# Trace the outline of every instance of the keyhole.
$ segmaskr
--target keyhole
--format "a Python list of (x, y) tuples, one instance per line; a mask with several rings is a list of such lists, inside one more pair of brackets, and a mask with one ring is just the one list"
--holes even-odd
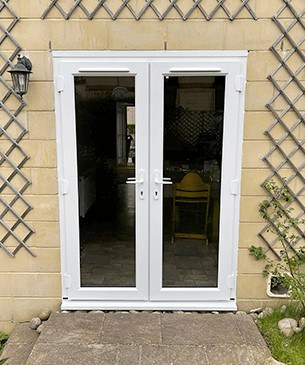
[(156, 190), (155, 192), (155, 196), (157, 197), (158, 196), (158, 192)]
[(143, 191), (140, 192), (141, 196), (145, 195), (144, 194)]

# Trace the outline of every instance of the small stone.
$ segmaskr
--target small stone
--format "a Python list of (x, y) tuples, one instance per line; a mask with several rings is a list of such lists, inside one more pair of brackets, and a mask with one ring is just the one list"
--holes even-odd
[(255, 320), (257, 319), (259, 315), (257, 314), (259, 313), (254, 313), (256, 312), (248, 314)]
[(104, 311), (100, 310), (94, 310), (89, 313), (104, 313)]
[(302, 317), (299, 321), (299, 326), (301, 329), (302, 331), (305, 327), (305, 317)]
[(70, 313), (70, 311), (64, 310), (62, 310), (61, 313)]
[(286, 305), (283, 305), (282, 307), (281, 305), (280, 312), (283, 313), (287, 310), (287, 306)]
[(248, 312), (251, 313), (257, 313), (258, 314), (262, 312), (262, 308), (260, 307), (258, 308), (252, 309)]
[(41, 312), (38, 315), (38, 317), (42, 320), (40, 321), (45, 321), (49, 319), (47, 318), (49, 318), (51, 314), (51, 310), (45, 310)]
[(265, 315), (268, 315), (273, 314), (274, 310), (272, 309), (274, 308), (268, 307), (263, 310), (263, 311)]
[(296, 333), (299, 333), (303, 330), (299, 327), (298, 327), (294, 329), (295, 334)]
[(293, 335), (297, 327), (297, 322), (295, 319), (289, 318), (284, 318), (278, 322), (278, 327), (279, 329), (285, 336), (290, 337)]
[(243, 315), (248, 314), (244, 311), (238, 311), (237, 310), (236, 315)]
[(36, 330), (39, 334), (43, 331), (44, 325), (45, 324), (41, 324), (41, 326), (40, 324)]
[(36, 317), (35, 318), (31, 318), (33, 319), (31, 320), (29, 326), (32, 330), (36, 330), (41, 324), (42, 323), (40, 318)]
[(133, 313), (134, 314), (139, 313), (139, 311), (135, 310), (130, 310), (129, 313)]
[(212, 314), (219, 314), (219, 312), (217, 311), (212, 311)]

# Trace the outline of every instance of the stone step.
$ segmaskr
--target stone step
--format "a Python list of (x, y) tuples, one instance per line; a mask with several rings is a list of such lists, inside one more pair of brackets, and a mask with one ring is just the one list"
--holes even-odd
[(4, 365), (25, 365), (32, 350), (39, 336), (38, 332), (33, 330), (29, 328), (29, 323), (21, 323), (16, 326), (5, 346), (3, 351), (1, 355), (1, 359), (8, 358), (8, 360)]

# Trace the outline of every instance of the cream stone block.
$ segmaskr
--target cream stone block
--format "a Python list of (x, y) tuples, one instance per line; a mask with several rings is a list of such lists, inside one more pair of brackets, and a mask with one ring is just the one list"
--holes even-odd
[(281, 298), (276, 298), (270, 299), (272, 298), (266, 299), (243, 299), (237, 298), (237, 304), (238, 310), (249, 312), (252, 309), (259, 308), (274, 307), (278, 307), (288, 303), (287, 299)]
[(13, 259), (2, 250), (0, 250), (0, 272), (4, 273), (9, 272), (60, 272), (60, 252), (59, 248), (37, 248), (33, 249), (33, 250), (37, 257), (32, 257), (26, 250), (22, 248), (16, 255)]
[(244, 248), (248, 249), (249, 248), (253, 245), (259, 247), (265, 247), (265, 243), (258, 237), (259, 232), (266, 226), (262, 218), (260, 223), (245, 222), (247, 223), (240, 222), (239, 227), (239, 248)]
[[(120, 20), (122, 21), (107, 22), (108, 40), (108, 47), (112, 50), (163, 50), (165, 41), (168, 41), (169, 49), (171, 48), (167, 35), (167, 30), (166, 23), (162, 22), (142, 21), (137, 22), (135, 21), (130, 21)], [(129, 34), (130, 36), (125, 37), (124, 34)]]
[(246, 274), (256, 274), (261, 275), (266, 263), (264, 260), (257, 260), (252, 256), (249, 254), (249, 250), (247, 249), (239, 249), (238, 254), (238, 268), (237, 270), (239, 275)]
[(18, 274), (14, 273), (9, 274), (10, 278), (11, 294), (14, 297), (33, 297), (37, 296), (36, 278), (36, 274), (32, 273), (22, 273)]
[(244, 140), (265, 140), (269, 138), (264, 133), (273, 122), (274, 118), (271, 112), (257, 112), (249, 111), (245, 112), (244, 119)]
[(54, 112), (28, 112), (28, 116), (29, 134), (31, 140), (51, 140), (56, 138), (55, 116)]
[(33, 65), (32, 73), (30, 77), (30, 82), (37, 81), (53, 81), (53, 60), (52, 53), (49, 49), (48, 51), (31, 51), (27, 52), (27, 55), (31, 61)]
[(275, 24), (269, 19), (260, 19), (256, 21), (250, 20), (239, 20), (231, 22), (224, 22), (225, 26), (225, 32), (224, 43), (226, 49), (235, 49), (258, 50), (264, 50), (269, 49), (270, 45), (272, 45), (279, 34), (279, 32)]
[(49, 309), (53, 311), (56, 311), (60, 309), (61, 299), (60, 297), (56, 299), (52, 298), (12, 298), (12, 311), (14, 314), (14, 322), (19, 323), (17, 322), (22, 322), (31, 320), (31, 318), (36, 317), (43, 310)]
[[(192, 21), (188, 20), (187, 22), (171, 21), (166, 23), (167, 29), (167, 38), (163, 39), (167, 41), (167, 47), (171, 50), (180, 50), (184, 49), (189, 50), (218, 50), (227, 49), (224, 41), (225, 35), (225, 22), (220, 20), (207, 22), (205, 21)], [(163, 47), (162, 43), (159, 47)]]
[(40, 222), (36, 221), (32, 223), (31, 224), (35, 232), (35, 234), (31, 236), (29, 242), (32, 248), (33, 247), (40, 247), (38, 248), (47, 247), (57, 247), (57, 249), (60, 245), (59, 232), (59, 222)]
[(268, 168), (266, 164), (262, 159), (270, 149), (272, 146), (271, 142), (265, 141), (245, 141), (243, 144), (243, 160), (242, 162), (243, 168), (256, 168), (261, 169)]
[(38, 195), (34, 196), (31, 196), (30, 200), (32, 205), (35, 208), (31, 210), (27, 216), (28, 221), (29, 220), (40, 221), (58, 221), (58, 196), (52, 195), (54, 196), (46, 195)]
[(49, 274), (37, 274), (36, 277), (36, 285), (37, 289), (36, 294), (37, 297), (51, 297), (60, 298), (61, 296), (62, 291), (61, 284), (61, 275), (59, 274), (51, 273), (53, 274), (47, 273)]
[(245, 109), (247, 111), (267, 111), (266, 105), (271, 99), (273, 95), (273, 86), (271, 82), (265, 81), (267, 82), (248, 82), (246, 86), (246, 90)]
[(237, 298), (242, 299), (268, 299), (268, 297), (266, 293), (266, 279), (261, 276), (263, 275), (257, 274), (253, 275), (247, 274), (240, 274), (237, 278)]
[(0, 331), (8, 334), (11, 334), (14, 329), (16, 325), (16, 324), (13, 323), (9, 321), (0, 321)]
[(248, 56), (247, 69), (247, 81), (266, 81), (267, 76), (269, 76), (279, 63), (276, 57), (269, 51), (250, 51)]
[(54, 84), (51, 82), (31, 82), (29, 85), (29, 91), (25, 98), (27, 105), (27, 111), (50, 111), (54, 110)]
[(25, 167), (36, 167), (53, 168), (57, 166), (56, 155), (56, 142), (47, 140), (43, 141), (31, 140), (26, 141), (21, 141), (20, 144), (28, 154), (31, 158), (26, 162)]
[[(280, 0), (274, 0), (270, 1), (256, 1), (255, 12), (258, 18), (270, 18), (275, 15), (278, 11), (283, 5), (283, 2)], [(287, 17), (288, 16), (291, 18), (292, 15), (291, 12), (286, 12), (283, 14)], [(297, 2), (301, 0), (296, 0), (296, 2)]]
[(3, 275), (1, 272), (0, 277), (0, 297), (9, 297), (12, 295), (12, 291), (11, 284), (10, 274), (4, 273)]
[(57, 194), (58, 190), (57, 179), (57, 171), (55, 168), (49, 169), (51, 168), (34, 168), (31, 170), (32, 190), (32, 194), (42, 195), (40, 194), (48, 195), (52, 195)]
[[(5, 278), (5, 276), (9, 287), (9, 294), (4, 296), (11, 296), (15, 298), (20, 297), (27, 297), (32, 298), (37, 297), (41, 298), (46, 297), (53, 297), (57, 298), (61, 296), (61, 275), (57, 273), (38, 274), (34, 273), (11, 273), (7, 274), (0, 274), (0, 283), (2, 283), (2, 277)], [(5, 291), (5, 285), (4, 288)]]
[[(0, 296), (0, 309), (1, 307), (0, 314), (0, 321), (6, 321), (10, 321), (12, 317), (12, 302), (10, 298), (1, 298)], [(1, 331), (1, 327), (0, 329)], [(1, 322), (0, 323), (1, 325)]]
[(259, 223), (261, 222), (261, 218), (259, 212), (259, 204), (261, 201), (261, 197), (257, 197), (243, 196), (240, 201), (240, 222), (251, 222), (255, 223), (255, 222)]
[(40, 18), (42, 14), (46, 9), (49, 3), (49, 1), (43, 0), (17, 0), (19, 1), (14, 1), (14, 3), (12, 6), (17, 15), (22, 19), (29, 18)]
[(266, 194), (265, 190), (261, 187), (261, 185), (264, 181), (268, 175), (266, 170), (264, 169), (260, 170), (256, 169), (244, 169), (242, 172), (241, 189), (241, 193), (244, 197), (244, 195), (251, 196), (265, 196)]
[(48, 50), (50, 45), (51, 35), (52, 28), (54, 28), (58, 25), (55, 21), (51, 22), (47, 20), (43, 20), (39, 18), (32, 19), (21, 19), (17, 24), (14, 29), (14, 34), (18, 34), (18, 43), (22, 45), (23, 50)]
[[(53, 50), (68, 50), (74, 49), (85, 50), (99, 50), (108, 49), (108, 44), (107, 35), (108, 31), (107, 26), (107, 22), (103, 20), (94, 20), (88, 21), (87, 19), (83, 20), (72, 20), (66, 21), (67, 20), (50, 21), (51, 33), (51, 46)], [(127, 39), (131, 37), (122, 37), (122, 32), (121, 38)], [(110, 20), (110, 22), (117, 23)]]

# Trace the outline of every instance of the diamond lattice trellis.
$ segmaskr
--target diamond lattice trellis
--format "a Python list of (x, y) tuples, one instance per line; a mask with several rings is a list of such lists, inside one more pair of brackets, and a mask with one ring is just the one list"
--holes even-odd
[[(271, 174), (267, 177), (266, 182), (273, 179), (286, 187), (293, 198), (284, 207), (294, 207), (294, 212), (287, 215), (304, 220), (305, 210), (304, 202), (305, 180), (304, 170), (305, 164), (305, 150), (304, 146), (305, 140), (303, 136), (305, 123), (305, 92), (304, 81), (305, 55), (302, 50), (305, 39), (305, 23), (304, 19), (305, 9), (297, 11), (292, 0), (283, 0), (284, 4), (272, 19), (282, 33), (270, 49), (280, 63), (268, 78), (274, 86), (274, 95), (266, 107), (272, 112), (275, 119), (265, 133), (271, 141), (273, 146), (263, 159), (271, 170)], [(275, 228), (273, 222), (269, 220), (269, 222), (259, 234), (269, 249), (278, 257), (275, 247), (278, 238), (271, 238), (268, 232), (271, 227)], [(304, 240), (305, 236), (301, 225), (296, 229), (299, 240)], [(287, 247), (294, 251), (294, 247), (286, 240)], [(287, 22), (287, 18), (293, 19)]]
[[(33, 231), (24, 219), (32, 207), (24, 197), (23, 194), (31, 182), (22, 171), (22, 167), (29, 158), (28, 154), (21, 147), (20, 142), (27, 132), (26, 128), (20, 120), (18, 116), (26, 104), (14, 91), (10, 85), (5, 81), (4, 74), (8, 68), (13, 66), (13, 62), (21, 48), (12, 35), (11, 32), (19, 19), (9, 4), (9, 0), (0, 0), (0, 15), (3, 20), (0, 24), (0, 48), (13, 49), (13, 51), (8, 53), (0, 50), (0, 88), (2, 95), (0, 95), (0, 181), (0, 247), (13, 258), (21, 248), (25, 248), (31, 255), (35, 256), (32, 250), (28, 247), (27, 242)], [(15, 106), (10, 108), (9, 105)]]
[[(197, 10), (199, 15), (201, 15), (203, 19), (210, 20), (217, 14), (224, 16), (233, 21), (241, 12), (244, 8), (248, 11), (253, 19), (257, 20), (255, 13), (251, 7), (252, 0), (240, 0), (240, 4), (236, 6), (236, 0), (214, 0), (214, 4), (211, 9), (207, 9), (203, 0), (194, 0), (185, 11), (185, 0), (168, 0), (168, 5), (164, 8), (160, 9), (160, 2), (153, 0), (143, 0), (133, 4), (132, 0), (121, 0), (121, 4), (115, 9), (112, 9), (111, 0), (89, 0), (89, 3), (92, 7), (89, 11), (88, 6), (88, 0), (86, 0), (87, 7), (84, 0), (77, 0), (71, 1), (71, 6), (69, 9), (65, 9), (66, 1), (62, 0), (52, 0), (47, 8), (42, 15), (43, 20), (47, 16), (51, 9), (56, 8), (62, 15), (65, 19), (69, 19), (77, 9), (81, 9), (85, 15), (89, 20), (93, 19), (96, 14), (100, 9), (104, 9), (111, 19), (117, 19), (123, 10), (127, 9), (137, 21), (149, 10), (150, 8), (159, 20), (165, 19), (173, 9), (180, 16), (182, 20), (186, 20)], [(138, 3), (142, 3), (140, 7)]]

